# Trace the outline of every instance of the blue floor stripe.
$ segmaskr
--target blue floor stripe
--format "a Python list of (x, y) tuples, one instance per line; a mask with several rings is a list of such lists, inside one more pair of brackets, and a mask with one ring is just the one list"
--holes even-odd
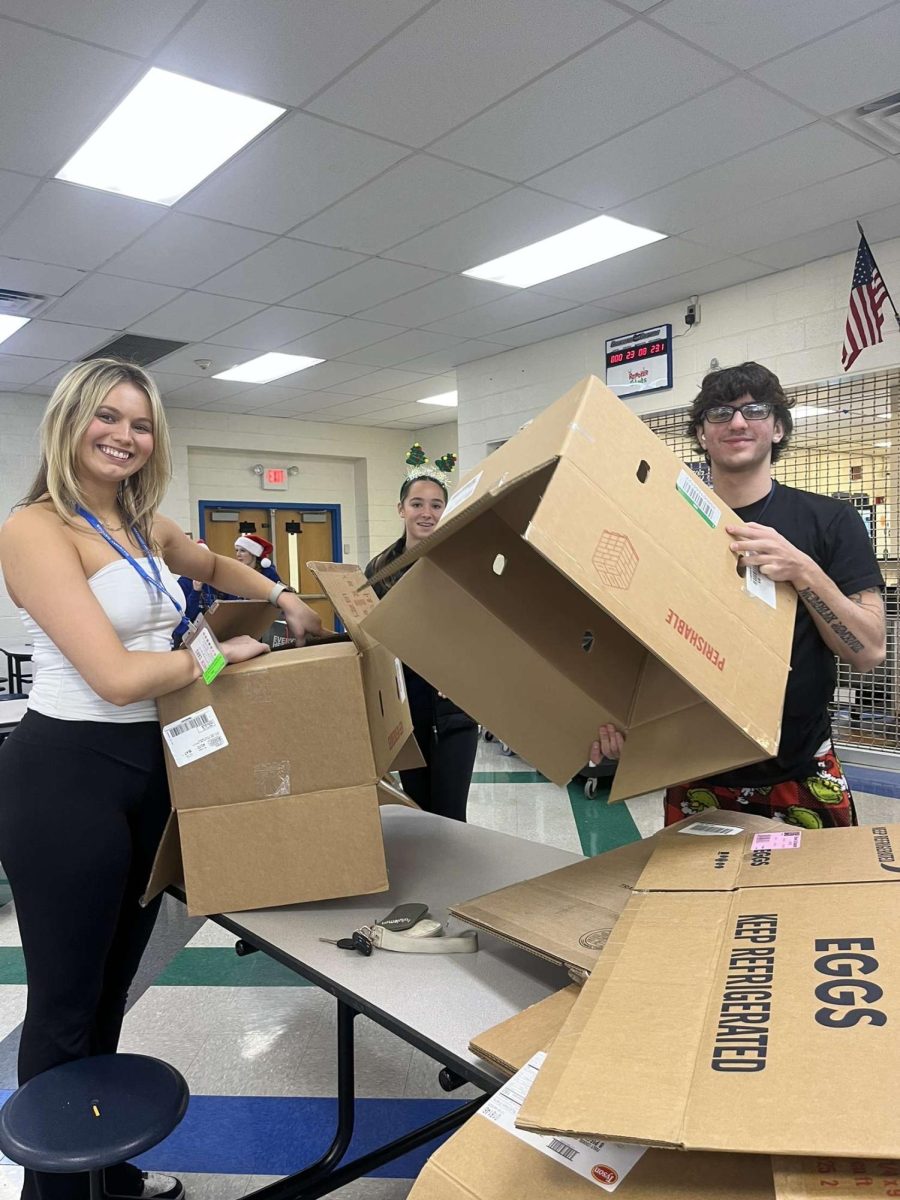
[(849, 765), (844, 765), (844, 773), (853, 791), (869, 793), (894, 798), (900, 798), (900, 772), (880, 769)]

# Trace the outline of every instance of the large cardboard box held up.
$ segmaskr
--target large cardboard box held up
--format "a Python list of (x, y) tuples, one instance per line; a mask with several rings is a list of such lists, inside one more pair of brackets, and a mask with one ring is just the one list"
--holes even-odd
[(770, 757), (777, 751), (796, 604), (794, 589), (753, 574), (740, 577), (725, 526), (740, 522), (606, 386), (592, 377), (578, 385), (466, 476), (452, 498), (438, 529), (403, 560), (416, 563), (364, 622), (372, 635), (555, 782), (563, 785), (583, 766), (599, 723), (611, 721), (629, 734), (610, 798), (619, 799)]
[[(519, 1115), (523, 1129), (572, 1133), (676, 1148), (855, 1158), (900, 1157), (900, 881), (900, 825), (802, 831), (788, 827), (770, 834), (739, 834), (731, 838), (673, 838), (660, 841)], [(601, 1074), (610, 1086), (595, 1086)]]
[(452, 906), (449, 912), (468, 924), (482, 928), (538, 956), (584, 974), (590, 973), (660, 840), (687, 835), (714, 839), (721, 844), (740, 830), (763, 831), (779, 828), (772, 820), (753, 814), (712, 809), (703, 811), (641, 840), (632, 842), (574, 864)]
[[(358, 591), (365, 579), (357, 566), (321, 563), (320, 579), (355, 641), (282, 651), (225, 668), (210, 687), (200, 680), (157, 701), (167, 743), (166, 762), (173, 808), (146, 893), (147, 899), (172, 882), (185, 887), (189, 913), (199, 915), (385, 891), (388, 885), (379, 812), (379, 779), (401, 759), (419, 764), (400, 664), (368, 635), (359, 634), (357, 614), (379, 603), (373, 592)], [(231, 633), (240, 631), (240, 606), (227, 612)], [(243, 611), (257, 630), (261, 617), (250, 603)], [(344, 589), (353, 592), (354, 602), (341, 613), (340, 598)]]

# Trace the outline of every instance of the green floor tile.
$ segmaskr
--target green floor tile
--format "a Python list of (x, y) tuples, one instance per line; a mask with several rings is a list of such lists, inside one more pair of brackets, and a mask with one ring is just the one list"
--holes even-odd
[(22, 984), (26, 983), (24, 960), (21, 946), (2, 946), (0, 950), (0, 984)]
[(182, 949), (154, 981), (156, 985), (175, 986), (199, 986), (260, 987), (307, 986), (307, 982), (300, 976), (262, 953), (239, 957), (231, 947), (195, 947)]
[(486, 784), (499, 783), (546, 783), (550, 782), (547, 778), (538, 772), (531, 770), (510, 770), (508, 771), (477, 771), (473, 773), (472, 782)]
[(640, 834), (625, 802), (612, 805), (608, 804), (609, 786), (601, 786), (592, 799), (586, 799), (582, 782), (578, 781), (569, 784), (568, 791), (572, 809), (584, 856), (594, 856), (628, 843), (640, 840)]

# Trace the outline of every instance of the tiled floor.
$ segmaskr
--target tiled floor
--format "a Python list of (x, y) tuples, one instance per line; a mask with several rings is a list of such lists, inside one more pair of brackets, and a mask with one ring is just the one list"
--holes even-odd
[[(329, 1141), (335, 1085), (334, 1001), (261, 955), (237, 958), (232, 937), (213, 924), (188, 921), (178, 903), (169, 900), (149, 950), (123, 1034), (122, 1049), (153, 1054), (170, 1061), (186, 1074), (194, 1098), (185, 1122), (170, 1140), (146, 1156), (147, 1165), (183, 1176), (190, 1200), (238, 1198), (317, 1156)], [(657, 794), (616, 806), (584, 798), (579, 787), (557, 788), (494, 743), (481, 744), (468, 809), (473, 823), (591, 855), (653, 832), (661, 823), (661, 797)], [(437, 1084), (438, 1065), (365, 1019), (357, 1019), (357, 1087), (361, 1102), (359, 1128), (362, 1146), (423, 1122), (475, 1091), (467, 1087), (448, 1097)], [(15, 1047), (25, 1005), (24, 973), (13, 904), (0, 906), (0, 1090), (15, 1087)], [(407, 1195), (419, 1158), (388, 1166), (379, 1177), (365, 1178), (333, 1194), (343, 1200), (399, 1200)], [(900, 799), (856, 790), (861, 819), (867, 823), (895, 821)], [(0, 1200), (15, 1200), (19, 1192), (20, 1169), (0, 1163)]]

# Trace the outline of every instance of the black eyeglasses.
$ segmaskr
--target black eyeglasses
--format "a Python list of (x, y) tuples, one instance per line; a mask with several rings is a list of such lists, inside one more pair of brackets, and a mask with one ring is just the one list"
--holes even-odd
[(726, 405), (718, 405), (707, 408), (702, 415), (702, 419), (710, 423), (717, 424), (730, 422), (737, 411), (747, 421), (763, 420), (770, 416), (774, 407), (771, 402), (757, 402), (753, 401), (742, 406)]

